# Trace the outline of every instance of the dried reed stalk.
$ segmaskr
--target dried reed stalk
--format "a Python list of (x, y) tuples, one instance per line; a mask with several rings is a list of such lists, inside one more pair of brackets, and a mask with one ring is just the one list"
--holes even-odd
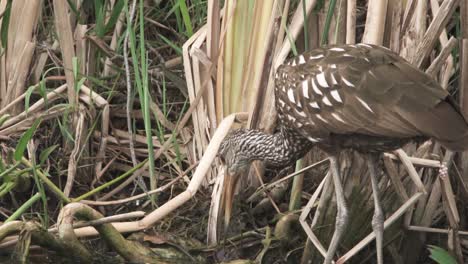
[(378, 45), (382, 45), (384, 36), (385, 22), (387, 10), (388, 0), (369, 0), (368, 5), (368, 9), (365, 29), (364, 34), (362, 41), (364, 43), (374, 44)]

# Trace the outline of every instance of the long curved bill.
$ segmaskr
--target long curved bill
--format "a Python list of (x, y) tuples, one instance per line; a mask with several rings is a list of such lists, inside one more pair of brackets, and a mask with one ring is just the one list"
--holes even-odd
[(236, 188), (238, 181), (240, 177), (239, 173), (233, 174), (234, 175), (229, 174), (227, 167), (225, 167), (225, 173), (223, 186), (222, 193), (221, 204), (221, 208), (224, 208), (224, 227), (226, 230), (229, 225), (230, 220), (232, 212), (232, 208), (233, 202), (234, 192)]

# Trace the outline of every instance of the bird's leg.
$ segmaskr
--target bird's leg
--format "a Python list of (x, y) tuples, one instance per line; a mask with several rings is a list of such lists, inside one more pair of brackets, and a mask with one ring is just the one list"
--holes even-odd
[(380, 202), (378, 185), (377, 176), (376, 164), (377, 160), (374, 154), (367, 154), (367, 159), (368, 165), (371, 181), (373, 193), (374, 205), (374, 213), (372, 221), (372, 225), (376, 238), (376, 242), (377, 260), (378, 264), (383, 264), (383, 243), (384, 221), (384, 214)]
[(345, 228), (348, 222), (348, 212), (345, 199), (339, 170), (339, 166), (336, 155), (330, 155), (329, 159), (330, 161), (330, 167), (333, 179), (335, 190), (337, 205), (337, 213), (335, 226), (335, 230), (331, 241), (325, 258), (324, 264), (330, 264), (334, 256), (340, 241)]

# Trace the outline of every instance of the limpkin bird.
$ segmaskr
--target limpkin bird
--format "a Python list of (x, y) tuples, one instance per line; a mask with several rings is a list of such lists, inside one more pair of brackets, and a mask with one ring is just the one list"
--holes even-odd
[(354, 149), (366, 156), (370, 175), (375, 209), (372, 224), (376, 237), (377, 259), (379, 264), (383, 263), (383, 254), (382, 249), (384, 216), (379, 199), (376, 171), (376, 162), (382, 152), (394, 150), (413, 140), (435, 139), (450, 150), (459, 151), (468, 149), (468, 123), (451, 97), (437, 82), (393, 52), (383, 47), (365, 44), (334, 46), (312, 50), (287, 61), (277, 69), (275, 77), (275, 100), (279, 123), (278, 132), (273, 135), (254, 130), (240, 129), (231, 131), (220, 146), (219, 156), (226, 167), (224, 189), (225, 224), (228, 224), (231, 212), (233, 192), (239, 178), (249, 167), (253, 160), (263, 160), (267, 166), (279, 167), (289, 165), (306, 154), (313, 146), (317, 146), (329, 154), (330, 166), (335, 188), (337, 207), (337, 215), (334, 234), (331, 240), (324, 263), (331, 263), (348, 220), (348, 212), (341, 182), (337, 154), (344, 149)]

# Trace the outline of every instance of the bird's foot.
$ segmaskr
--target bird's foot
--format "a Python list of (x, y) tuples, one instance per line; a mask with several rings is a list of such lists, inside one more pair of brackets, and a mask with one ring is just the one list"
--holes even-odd
[(442, 179), (446, 179), (448, 176), (448, 168), (446, 162), (442, 162), (439, 168), (438, 176)]

